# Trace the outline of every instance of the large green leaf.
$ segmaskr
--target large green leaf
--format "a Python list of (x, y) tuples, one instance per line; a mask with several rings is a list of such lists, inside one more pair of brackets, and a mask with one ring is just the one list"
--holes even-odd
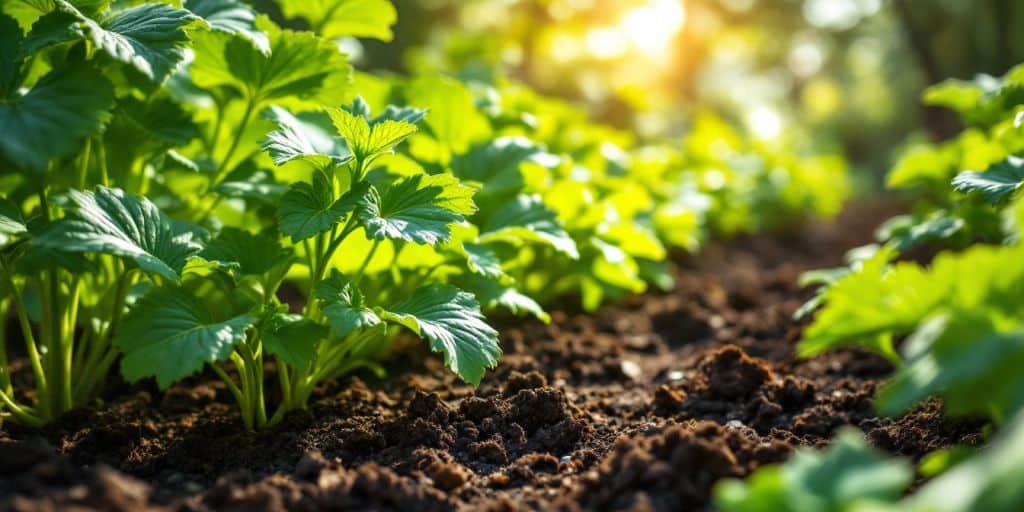
[(72, 190), (69, 194), (70, 205), (66, 217), (53, 223), (39, 236), (33, 239), (34, 244), (48, 248), (68, 252), (101, 253), (131, 258), (146, 272), (160, 275), (171, 280), (177, 280), (188, 258), (198, 252), (202, 248), (194, 239), (194, 232), (175, 226), (149, 199), (132, 196), (117, 188), (98, 187), (96, 192)]
[(460, 280), (460, 285), (474, 294), (485, 310), (490, 310), (498, 308), (503, 308), (515, 315), (529, 314), (546, 323), (550, 322), (550, 316), (537, 301), (521, 292), (513, 286), (505, 284), (493, 278), (474, 275)]
[(397, 12), (389, 0), (279, 0), (282, 11), (287, 18), (304, 18), (315, 32), (326, 38), (334, 39), (346, 36), (374, 38), (384, 41), (390, 41), (393, 37), (390, 27), (396, 22)]
[(256, 13), (250, 6), (238, 0), (187, 0), (183, 3), (185, 8), (204, 19), (213, 30), (238, 35), (248, 40), (262, 53), (266, 55), (270, 53), (270, 43), (266, 34), (255, 27)]
[(316, 171), (313, 176), (313, 183), (300, 182), (293, 184), (282, 197), (278, 211), (278, 220), (282, 232), (291, 237), (293, 241), (298, 242), (329, 230), (342, 220), (368, 192), (369, 184), (362, 182), (335, 200), (331, 180), (324, 172)]
[(262, 342), (268, 352), (280, 358), (294, 368), (299, 369), (306, 368), (316, 355), (316, 345), (327, 335), (327, 328), (311, 320), (300, 315), (286, 314), (276, 314), (267, 321), (261, 330)]
[(296, 100), (308, 101), (318, 105), (335, 105), (344, 94), (351, 80), (351, 68), (346, 58), (335, 44), (309, 33), (281, 29), (262, 16), (256, 19), (255, 27), (267, 33), (271, 54), (265, 55), (243, 38), (219, 31), (202, 32), (194, 35), (194, 49), (196, 57), (189, 69), (191, 77), (196, 85), (205, 88), (229, 87), (256, 102)]
[(527, 241), (537, 242), (549, 245), (556, 250), (574, 259), (579, 259), (579, 253), (575, 242), (558, 221), (555, 212), (548, 208), (539, 196), (521, 194), (500, 207), (486, 220), (480, 236), (481, 242), (494, 242), (499, 241), (517, 245)]
[[(268, 134), (263, 146), (278, 166), (299, 158), (306, 161), (321, 169), (344, 164), (353, 158), (344, 140), (324, 131), (318, 123), (299, 118), (286, 110), (275, 106), (267, 110), (264, 115), (278, 125), (278, 129)], [(308, 116), (317, 114), (305, 114)]]
[(112, 58), (131, 66), (154, 82), (161, 83), (184, 59), (189, 37), (185, 30), (191, 23), (199, 18), (187, 10), (179, 9), (163, 3), (147, 3), (112, 12), (95, 19), (80, 10), (66, 0), (53, 0), (59, 10), (67, 15), (65, 19), (69, 24), (67, 34), (88, 39), (99, 49)]
[(86, 137), (98, 133), (110, 118), (109, 111), (114, 101), (113, 86), (101, 73), (84, 63), (58, 67), (44, 76), (30, 89), (23, 94), (14, 96), (7, 102), (0, 100), (0, 154), (17, 167), (28, 170), (45, 171), (49, 161), (72, 154)]
[(953, 179), (952, 184), (955, 190), (965, 193), (978, 192), (992, 204), (998, 204), (1024, 185), (1024, 158), (1009, 156), (1006, 160), (999, 162), (983, 172), (969, 171), (962, 172)]
[(332, 330), (338, 338), (343, 338), (353, 331), (372, 327), (380, 324), (381, 320), (378, 314), (364, 305), (362, 295), (358, 288), (336, 269), (332, 269), (330, 277), (317, 283), (314, 292), (316, 299), (321, 302), (321, 310), (327, 318)]
[(137, 301), (126, 316), (117, 333), (113, 343), (125, 354), (120, 367), (126, 380), (134, 382), (146, 377), (155, 376), (159, 387), (164, 388), (200, 370), (204, 365), (227, 359), (236, 345), (245, 341), (247, 329), (257, 321), (256, 315), (244, 314), (220, 322), (210, 318), (209, 309), (188, 291), (178, 286), (155, 288)]
[(448, 174), (430, 175), (417, 174), (409, 176), (386, 188), (379, 194), (373, 188), (359, 204), (357, 212), (366, 229), (368, 237), (377, 240), (389, 239), (432, 245), (450, 240), (450, 224), (464, 220), (465, 216), (476, 211), (472, 200), (473, 190), (459, 183), (458, 179)]
[(407, 298), (387, 311), (380, 312), (382, 318), (404, 325), (429, 341), (432, 351), (443, 353), (446, 366), (471, 385), (478, 385), (487, 369), (493, 369), (496, 365), (501, 352), (496, 331), (487, 324), (473, 295), (446, 285), (431, 285), (417, 290)]

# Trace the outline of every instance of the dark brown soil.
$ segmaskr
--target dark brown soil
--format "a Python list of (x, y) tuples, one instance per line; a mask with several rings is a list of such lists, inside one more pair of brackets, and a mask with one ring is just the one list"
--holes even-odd
[(797, 446), (823, 446), (840, 425), (855, 425), (882, 449), (914, 458), (955, 443), (980, 443), (980, 423), (944, 421), (940, 404), (931, 402), (902, 418), (878, 418), (871, 407), (872, 395), (891, 369), (881, 358), (849, 351), (798, 362), (793, 349), (802, 329), (790, 317), (809, 294), (795, 285), (802, 270), (840, 264), (845, 250), (870, 240), (872, 227), (893, 211), (889, 206), (858, 206), (832, 224), (809, 226), (786, 235), (750, 237), (706, 248), (699, 256), (679, 258), (676, 291), (635, 297), (594, 314), (555, 312), (553, 323), (507, 321), (501, 335), (506, 357), (475, 391), (456, 381), (433, 357), (401, 356), (386, 381), (359, 374), (321, 389), (308, 412), (294, 414), (275, 430), (255, 434), (243, 432), (227, 391), (211, 377), (198, 378), (160, 394), (147, 386), (114, 388), (106, 405), (73, 413), (40, 433), (11, 427), (0, 435), (0, 510), (256, 510), (650, 510), (707, 510), (712, 485), (723, 477), (743, 477), (761, 465), (783, 461)]

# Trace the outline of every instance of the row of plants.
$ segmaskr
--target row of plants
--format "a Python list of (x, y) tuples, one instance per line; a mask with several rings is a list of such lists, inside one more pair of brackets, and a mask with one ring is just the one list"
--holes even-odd
[[(588, 311), (624, 294), (672, 284), (664, 262), (670, 247), (695, 250), (709, 233), (762, 229), (793, 215), (834, 213), (845, 191), (811, 171), (824, 164), (842, 183), (843, 161), (800, 148), (771, 151), (709, 116), (688, 141), (638, 145), (630, 135), (589, 122), (583, 111), (513, 84), (465, 83), (438, 75), (404, 77), (355, 71), (335, 40), (347, 36), (389, 39), (396, 12), (387, 0), (278, 1), (283, 19), (275, 21), (238, 0), (187, 0), (180, 4), (91, 0), (5, 0), (0, 20), (0, 318), (16, 318), (21, 340), (0, 328), (0, 419), (37, 427), (95, 399), (116, 365), (129, 382), (153, 377), (162, 389), (208, 367), (229, 389), (249, 430), (274, 426), (290, 411), (305, 407), (316, 385), (362, 368), (383, 375), (382, 361), (402, 332), (420, 336), (463, 381), (475, 386), (501, 355), (496, 332), (483, 315), (503, 311), (549, 320), (543, 306), (562, 296), (579, 296)], [(279, 386), (280, 403), (267, 403), (267, 381)], [(276, 382), (263, 376), (268, 361), (274, 361)], [(758, 211), (773, 211), (770, 223)]]
[[(1024, 344), (1024, 201), (1018, 192), (1024, 185), (1024, 161), (1018, 156), (1024, 148), (1024, 68), (1016, 68), (1001, 78), (981, 77), (971, 82), (949, 81), (926, 91), (925, 102), (954, 109), (968, 127), (956, 138), (940, 144), (917, 143), (909, 147), (888, 177), (890, 187), (916, 189), (919, 199), (911, 214), (889, 220), (877, 232), (879, 243), (850, 251), (850, 266), (808, 274), (807, 281), (825, 285), (802, 313), (820, 308), (800, 343), (801, 355), (811, 356), (842, 347), (856, 347), (878, 353), (892, 362), (896, 372), (876, 397), (876, 408), (884, 415), (900, 415), (931, 397), (941, 397), (947, 416), (989, 419), (991, 440), (987, 448), (954, 447), (930, 454), (921, 461), (917, 474), (934, 478), (911, 494), (905, 494), (916, 473), (908, 462), (892, 458), (869, 447), (857, 433), (844, 432), (826, 454), (804, 452), (782, 466), (761, 469), (747, 483), (727, 482), (718, 489), (718, 503), (723, 510), (816, 510), (1011, 511), (1024, 507), (1024, 492), (1018, 484), (1024, 469)], [(918, 246), (941, 249), (928, 265), (919, 264), (922, 252), (908, 252)]]

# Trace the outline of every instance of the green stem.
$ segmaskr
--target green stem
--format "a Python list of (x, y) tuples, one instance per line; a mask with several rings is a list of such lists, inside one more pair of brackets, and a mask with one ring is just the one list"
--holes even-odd
[(233, 140), (227, 152), (221, 162), (220, 167), (210, 183), (208, 189), (218, 184), (231, 169), (229, 165), (242, 140), (256, 106), (256, 100), (250, 97), (246, 102), (245, 110)]
[(381, 240), (375, 240), (370, 251), (367, 254), (360, 266), (357, 272), (352, 280), (353, 286), (357, 286), (363, 275), (369, 263), (373, 257), (375, 253), (380, 246)]
[(27, 311), (22, 298), (22, 291), (17, 288), (2, 259), (0, 259), (0, 267), (7, 284), (12, 291), (14, 308), (17, 315), (23, 338), (26, 348), (26, 352), (31, 364), (39, 396), (44, 396), (47, 385), (47, 381), (32, 328)]
[[(238, 387), (227, 373), (218, 364), (210, 364), (214, 371), (221, 379), (234, 397), (242, 410), (242, 419), (247, 429), (252, 430), (251, 420), (245, 410), (246, 406), (246, 402), (243, 391)], [(242, 370), (239, 368), (240, 376)]]
[[(13, 394), (7, 356), (6, 337), (6, 329), (4, 325), (0, 325), (0, 390), (9, 394)], [(0, 301), (0, 319), (7, 319), (8, 305), (5, 301)]]
[(91, 138), (86, 138), (81, 157), (80, 156), (81, 161), (79, 170), (78, 189), (85, 189), (87, 181), (88, 167), (90, 158)]
[(106, 187), (110, 187), (110, 182), (106, 156), (105, 151), (105, 143), (98, 137), (96, 147), (96, 155), (99, 162), (101, 184)]
[(33, 412), (15, 403), (12, 397), (8, 396), (5, 392), (0, 391), (0, 400), (10, 411), (12, 415), (18, 422), (31, 427), (41, 427), (45, 422)]

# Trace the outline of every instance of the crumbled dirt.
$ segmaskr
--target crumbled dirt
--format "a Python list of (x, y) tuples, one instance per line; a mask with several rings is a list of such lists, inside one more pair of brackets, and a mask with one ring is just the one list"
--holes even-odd
[[(555, 311), (551, 325), (515, 319), (500, 321), (505, 358), (475, 391), (460, 383), (421, 348), (397, 358), (386, 381), (359, 374), (319, 388), (308, 411), (293, 414), (274, 430), (244, 433), (227, 389), (207, 374), (160, 393), (150, 384), (129, 387), (112, 379), (105, 403), (72, 413), (40, 432), (7, 425), (0, 435), (0, 510), (439, 510), (707, 510), (713, 483), (723, 478), (746, 476), (761, 465), (783, 461), (798, 446), (823, 446), (839, 426), (854, 425), (881, 449), (916, 459), (935, 449), (958, 443), (980, 444), (981, 423), (944, 420), (940, 403), (932, 400), (902, 418), (878, 418), (870, 404), (877, 387), (893, 369), (881, 358), (849, 350), (801, 362), (793, 351), (802, 329), (790, 316), (810, 294), (795, 284), (801, 271), (840, 264), (845, 249), (870, 241), (872, 228), (894, 211), (890, 206), (857, 206), (833, 224), (804, 226), (785, 235), (748, 237), (708, 247), (697, 256), (678, 256), (676, 290), (637, 296), (587, 315), (568, 305)], [(268, 365), (268, 386), (277, 379)]]

